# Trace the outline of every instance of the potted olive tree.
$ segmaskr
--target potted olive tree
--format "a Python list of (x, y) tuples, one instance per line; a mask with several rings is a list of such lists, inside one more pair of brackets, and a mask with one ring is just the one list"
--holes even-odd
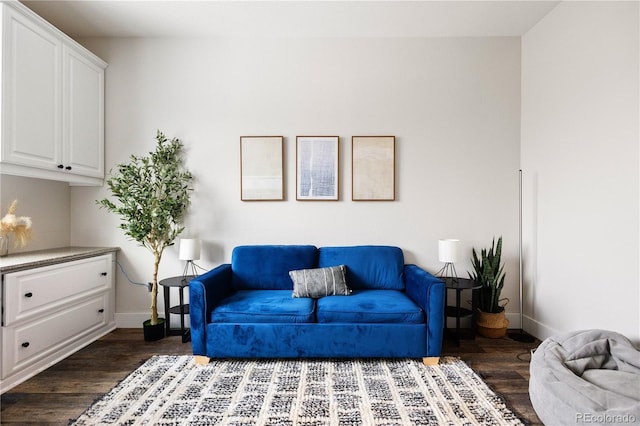
[(129, 162), (117, 165), (115, 172), (112, 170), (106, 182), (113, 196), (113, 201), (105, 198), (96, 202), (103, 208), (118, 215), (122, 221), (119, 226), (127, 236), (149, 250), (153, 255), (153, 273), (150, 289), (151, 296), (150, 319), (143, 323), (145, 340), (157, 340), (164, 337), (164, 318), (158, 318), (157, 302), (158, 284), (158, 270), (164, 249), (173, 244), (174, 240), (184, 229), (182, 222), (190, 201), (191, 182), (193, 178), (190, 172), (184, 168), (181, 156), (182, 144), (178, 138), (169, 139), (159, 130), (156, 136), (157, 144), (155, 150), (146, 156), (139, 157), (132, 155)]
[(472, 251), (472, 265), (474, 269), (473, 273), (469, 273), (470, 278), (481, 284), (480, 293), (480, 306), (478, 314), (476, 316), (476, 329), (479, 334), (486, 337), (494, 338), (505, 337), (509, 322), (505, 315), (505, 307), (509, 299), (500, 299), (501, 292), (504, 285), (505, 277), (504, 266), (501, 262), (502, 236), (496, 243), (494, 237), (490, 249), (482, 249), (479, 257), (474, 247)]

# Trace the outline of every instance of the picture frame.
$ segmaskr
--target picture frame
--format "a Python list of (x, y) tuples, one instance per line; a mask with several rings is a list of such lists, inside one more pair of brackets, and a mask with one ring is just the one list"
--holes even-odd
[(284, 188), (285, 184), (284, 173), (284, 136), (240, 136), (240, 162), (241, 174), (240, 185), (242, 201), (284, 201)]
[(395, 136), (352, 136), (352, 201), (395, 201), (396, 197), (395, 190)]
[(339, 136), (296, 136), (296, 199), (300, 201), (310, 200), (335, 201), (339, 199)]

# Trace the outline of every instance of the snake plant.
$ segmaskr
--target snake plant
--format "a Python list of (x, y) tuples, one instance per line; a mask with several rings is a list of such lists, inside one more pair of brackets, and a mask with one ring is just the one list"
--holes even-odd
[(504, 265), (500, 265), (501, 261), (502, 237), (499, 238), (496, 245), (495, 236), (489, 249), (482, 249), (479, 257), (475, 249), (472, 250), (472, 258), (473, 274), (469, 273), (470, 278), (480, 283), (482, 286), (480, 290), (480, 308), (483, 312), (494, 313), (498, 313), (504, 310), (504, 307), (499, 305), (500, 295), (505, 281)]

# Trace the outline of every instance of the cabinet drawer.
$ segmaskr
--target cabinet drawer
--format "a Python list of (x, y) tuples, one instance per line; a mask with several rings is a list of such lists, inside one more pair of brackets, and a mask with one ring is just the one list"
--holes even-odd
[(7, 274), (5, 278), (4, 289), (4, 325), (8, 326), (20, 321), (54, 310), (62, 305), (98, 292), (104, 291), (110, 288), (113, 280), (112, 274), (112, 255), (106, 255), (71, 262)]
[(106, 293), (81, 302), (49, 315), (21, 325), (3, 327), (2, 336), (2, 342), (4, 350), (2, 373), (3, 378), (30, 365), (54, 351), (81, 337), (92, 330), (107, 324), (108, 320), (107, 316), (108, 294)]

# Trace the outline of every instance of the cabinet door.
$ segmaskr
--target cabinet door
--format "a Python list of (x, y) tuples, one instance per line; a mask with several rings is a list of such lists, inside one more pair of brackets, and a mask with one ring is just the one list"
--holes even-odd
[(52, 33), (18, 13), (4, 4), (3, 10), (3, 80), (2, 161), (13, 164), (37, 167), (55, 171), (61, 164), (61, 113), (59, 105), (61, 104), (61, 65), (60, 61), (62, 44)]
[(63, 150), (65, 170), (71, 173), (86, 176), (104, 178), (104, 68), (84, 54), (65, 45), (63, 51)]

